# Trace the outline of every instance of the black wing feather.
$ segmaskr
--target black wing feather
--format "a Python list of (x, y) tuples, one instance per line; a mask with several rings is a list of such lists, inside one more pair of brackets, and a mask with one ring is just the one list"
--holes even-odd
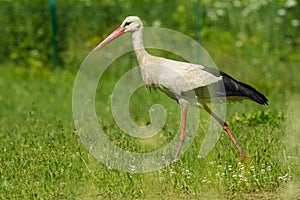
[(212, 74), (217, 77), (222, 76), (222, 80), (219, 81), (206, 86), (197, 88), (192, 91), (183, 92), (182, 95), (183, 96), (191, 98), (195, 93), (200, 102), (204, 99), (207, 101), (207, 99), (211, 99), (210, 101), (214, 101), (213, 99), (221, 99), (226, 97), (228, 101), (229, 100), (240, 100), (244, 98), (248, 98), (260, 104), (268, 104), (268, 99), (261, 93), (251, 86), (247, 84), (238, 81), (233, 78), (224, 72), (218, 70), (214, 68), (205, 67), (203, 70), (208, 72)]

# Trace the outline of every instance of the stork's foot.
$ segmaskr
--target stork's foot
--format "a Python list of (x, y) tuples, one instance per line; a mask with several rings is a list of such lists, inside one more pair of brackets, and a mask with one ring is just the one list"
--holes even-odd
[(240, 159), (242, 162), (251, 163), (253, 162), (253, 159), (250, 157), (247, 156), (243, 157)]

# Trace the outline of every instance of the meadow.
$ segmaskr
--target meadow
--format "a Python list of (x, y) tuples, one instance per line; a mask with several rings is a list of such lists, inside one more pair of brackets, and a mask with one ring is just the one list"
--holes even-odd
[[(292, 199), (299, 198), (299, 133), (297, 100), (299, 96), (288, 96), (279, 99), (277, 94), (269, 92), (270, 105), (265, 107), (248, 102), (227, 105), (227, 120), (238, 140), (250, 158), (250, 162), (242, 161), (234, 146), (224, 132), (211, 152), (204, 159), (198, 159), (199, 148), (209, 121), (208, 117), (202, 117), (198, 135), (189, 149), (182, 156), (178, 162), (171, 164), (165, 168), (151, 173), (139, 174), (132, 172), (122, 172), (111, 169), (91, 156), (80, 140), (73, 124), (71, 105), (72, 88), (75, 74), (68, 71), (58, 70), (54, 72), (35, 72), (13, 67), (1, 69), (1, 135), (1, 198), (23, 199), (34, 198), (76, 198), (80, 199), (99, 198), (127, 198), (131, 199), (154, 198), (211, 198), (237, 198)], [(163, 105), (169, 110), (176, 110), (169, 114), (167, 123), (159, 138), (147, 143), (148, 147), (156, 148), (163, 138), (164, 143), (174, 136), (180, 122), (179, 107), (176, 112), (177, 104), (160, 93), (151, 93), (151, 98), (145, 88), (141, 88), (137, 92), (138, 101), (133, 98), (135, 108), (131, 110), (132, 117), (137, 119), (138, 123), (147, 123), (147, 103), (155, 102)], [(99, 121), (109, 136), (123, 148), (128, 150), (139, 147), (139, 142), (129, 137), (125, 137), (114, 122), (111, 113), (108, 94), (105, 99), (101, 93), (101, 98), (97, 98), (97, 105), (99, 113)]]
[[(213, 150), (202, 159), (198, 158), (200, 147), (205, 135), (205, 131), (210, 121), (208, 114), (201, 110), (201, 120), (197, 134), (191, 145), (178, 161), (156, 171), (146, 173), (124, 172), (109, 168), (92, 156), (83, 144), (73, 122), (72, 105), (72, 94), (74, 81), (81, 62), (94, 45), (102, 38), (97, 36), (85, 44), (86, 34), (76, 42), (70, 42), (62, 55), (61, 66), (53, 70), (48, 63), (33, 56), (23, 62), (31, 66), (22, 66), (22, 60), (29, 56), (23, 51), (17, 59), (12, 52), (10, 61), (2, 61), (0, 71), (0, 199), (217, 199), (300, 199), (300, 143), (299, 128), (300, 110), (298, 105), (300, 85), (299, 68), (300, 58), (299, 37), (290, 38), (280, 35), (283, 27), (277, 29), (265, 19), (263, 14), (247, 19), (256, 25), (251, 26), (240, 16), (239, 9), (230, 8), (229, 23), (224, 27), (217, 27), (223, 20), (217, 22), (201, 32), (201, 44), (210, 54), (219, 68), (237, 79), (250, 84), (265, 94), (269, 100), (269, 106), (262, 106), (249, 101), (227, 104), (226, 120), (246, 154), (250, 157), (249, 162), (242, 159), (227, 135), (223, 131)], [(130, 115), (139, 124), (144, 125), (149, 123), (148, 110), (152, 104), (162, 104), (168, 112), (168, 117), (163, 129), (155, 136), (147, 140), (133, 138), (123, 133), (114, 121), (111, 110), (111, 92), (121, 76), (137, 64), (133, 52), (123, 56), (111, 65), (105, 72), (99, 83), (104, 83), (97, 90), (95, 106), (99, 123), (112, 142), (122, 149), (132, 151), (152, 151), (168, 143), (175, 135), (180, 125), (180, 107), (161, 92), (148, 92), (145, 87), (139, 88), (130, 99)], [(273, 9), (281, 7), (277, 5), (270, 10), (262, 5), (261, 11), (258, 9), (250, 12), (272, 13)], [(176, 14), (183, 11), (179, 4)], [(195, 31), (191, 31), (190, 37), (196, 37)], [(111, 33), (110, 26), (103, 35)], [(184, 24), (177, 27), (184, 32)], [(299, 30), (298, 25), (295, 32), (296, 37)], [(206, 3), (208, 12), (210, 3)], [(115, 27), (122, 21), (116, 21)], [(168, 28), (177, 28), (175, 24)], [(262, 26), (268, 31), (262, 31)]]

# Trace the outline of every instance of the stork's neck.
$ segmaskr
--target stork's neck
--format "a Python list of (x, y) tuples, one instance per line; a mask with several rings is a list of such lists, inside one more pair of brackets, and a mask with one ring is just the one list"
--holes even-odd
[(142, 28), (132, 33), (133, 46), (137, 57), (137, 59), (139, 64), (142, 65), (143, 60), (144, 56), (148, 56), (149, 55), (145, 49), (144, 47), (143, 40), (143, 30)]

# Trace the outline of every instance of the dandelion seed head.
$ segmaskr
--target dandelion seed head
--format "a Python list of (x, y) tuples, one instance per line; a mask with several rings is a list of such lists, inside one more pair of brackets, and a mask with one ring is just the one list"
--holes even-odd
[(287, 0), (285, 6), (285, 7), (290, 8), (295, 7), (297, 5), (297, 1), (295, 0)]
[(218, 9), (217, 8), (216, 13), (218, 16), (223, 16), (225, 13), (223, 9)]
[(242, 47), (243, 46), (243, 42), (241, 40), (237, 40), (239, 41), (236, 41), (236, 46), (238, 47)]
[(152, 26), (156, 27), (160, 27), (161, 25), (161, 21), (159, 20), (155, 20), (152, 24)]
[(281, 16), (285, 16), (287, 12), (285, 9), (279, 9), (277, 12), (278, 15)]
[(217, 21), (218, 18), (215, 12), (211, 11), (210, 12), (209, 10), (207, 15), (209, 19), (213, 21)]
[(291, 25), (294, 27), (298, 27), (300, 25), (300, 21), (298, 19), (294, 19), (291, 21)]

